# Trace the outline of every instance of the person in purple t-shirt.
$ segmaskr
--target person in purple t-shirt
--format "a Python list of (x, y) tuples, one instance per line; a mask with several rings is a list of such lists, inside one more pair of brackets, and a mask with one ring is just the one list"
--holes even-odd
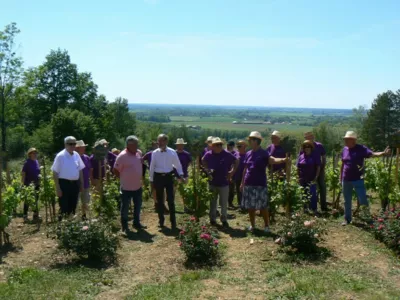
[[(33, 209), (33, 220), (36, 221), (39, 219), (38, 208), (38, 192), (40, 183), (39, 179), (40, 171), (40, 167), (39, 163), (37, 159), (37, 150), (34, 148), (30, 148), (27, 153), (28, 157), (23, 166), (22, 170), (22, 174), (21, 181), (24, 186), (28, 186), (32, 184), (35, 186), (35, 206)], [(24, 204), (24, 212), (23, 217), (25, 222), (28, 221), (28, 215), (29, 205), (26, 201)]]
[(388, 146), (383, 152), (374, 152), (365, 146), (363, 145), (357, 144), (357, 137), (356, 133), (352, 131), (347, 131), (344, 139), (345, 147), (343, 148), (341, 156), (342, 160), (341, 175), (341, 179), (344, 199), (345, 201), (345, 220), (341, 225), (346, 225), (352, 222), (352, 194), (354, 189), (356, 193), (360, 204), (368, 208), (368, 202), (363, 178), (364, 164), (365, 159), (373, 157), (378, 157), (390, 155), (391, 151)]
[[(285, 158), (286, 156), (286, 152), (280, 144), (281, 138), (281, 133), (278, 131), (274, 131), (271, 135), (271, 140), (272, 144), (269, 145), (266, 149), (270, 156), (272, 156), (276, 158)], [(277, 174), (280, 179), (284, 179), (285, 177), (285, 171), (286, 165), (284, 162), (283, 164), (279, 164), (269, 165), (270, 176), (274, 173)]]
[(238, 157), (239, 163), (238, 168), (233, 177), (233, 180), (235, 184), (236, 191), (238, 203), (242, 210), (244, 210), (243, 206), (242, 205), (242, 193), (240, 188), (242, 181), (244, 166), (244, 160), (245, 160), (247, 144), (245, 140), (239, 140), (236, 144), (238, 151), (236, 154), (237, 159)]
[(205, 143), (207, 146), (203, 149), (198, 158), (198, 160), (197, 165), (201, 172), (199, 173), (205, 177), (209, 176), (208, 175), (206, 171), (204, 170), (202, 162), (202, 159), (207, 152), (212, 150), (212, 141), (213, 137), (211, 136), (210, 136), (206, 139)]
[[(320, 172), (316, 183), (318, 187), (320, 199), (321, 210), (324, 212), (328, 211), (327, 210), (327, 205), (326, 194), (327, 196), (325, 177), (326, 154), (326, 152), (324, 146), (320, 143), (315, 141), (314, 133), (310, 132), (306, 132), (304, 135), (304, 139), (306, 140), (310, 140), (314, 143), (314, 147), (313, 154), (319, 157), (321, 161)], [(300, 154), (302, 153), (301, 151)]]
[(210, 221), (212, 225), (216, 225), (217, 209), (218, 197), (221, 207), (221, 221), (224, 227), (228, 227), (227, 216), (227, 211), (229, 192), (229, 184), (230, 180), (236, 171), (239, 163), (238, 159), (231, 153), (223, 149), (223, 143), (221, 139), (215, 136), (212, 141), (212, 151), (207, 152), (202, 159), (202, 162), (204, 169), (211, 178), (209, 185), (210, 189), (214, 196), (210, 204)]
[[(233, 202), (235, 194), (235, 183), (233, 179), (232, 177), (229, 183), (229, 192), (228, 203), (228, 207), (231, 209), (235, 209), (235, 207), (233, 204)], [(227, 144), (227, 151), (229, 152), (236, 157), (237, 157), (238, 153), (235, 149), (234, 151), (235, 146), (235, 142), (233, 141), (229, 141)]]
[(259, 210), (264, 220), (265, 226), (264, 231), (269, 233), (269, 218), (268, 205), (267, 182), (267, 178), (266, 171), (268, 164), (275, 164), (284, 163), (289, 159), (285, 158), (275, 158), (269, 155), (269, 153), (260, 146), (263, 138), (259, 132), (255, 131), (250, 133), (249, 138), (249, 142), (251, 150), (247, 152), (244, 162), (243, 178), (242, 180), (241, 189), (243, 193), (242, 199), (243, 207), (248, 210), (251, 224), (248, 228), (249, 231), (253, 231), (255, 227), (255, 219), (256, 211)]
[(82, 170), (83, 176), (83, 189), (80, 193), (80, 196), (82, 208), (82, 220), (86, 220), (87, 216), (86, 216), (89, 210), (90, 196), (90, 175), (92, 166), (91, 163), (89, 156), (85, 154), (87, 145), (81, 140), (80, 140), (76, 142), (76, 150), (80, 156), (85, 166), (86, 167)]
[(304, 191), (304, 195), (309, 202), (309, 205), (305, 205), (305, 210), (307, 207), (315, 213), (317, 213), (317, 197), (316, 182), (320, 172), (321, 161), (319, 156), (313, 155), (312, 153), (314, 149), (314, 143), (309, 140), (305, 140), (302, 145), (302, 151), (298, 158), (297, 163), (299, 183), (303, 187)]

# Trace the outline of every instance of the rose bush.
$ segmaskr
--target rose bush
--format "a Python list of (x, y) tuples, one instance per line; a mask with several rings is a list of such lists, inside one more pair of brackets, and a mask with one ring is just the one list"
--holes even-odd
[(196, 265), (207, 265), (211, 266), (220, 264), (222, 256), (221, 246), (217, 237), (210, 227), (203, 225), (196, 221), (196, 217), (193, 216), (186, 221), (179, 235), (179, 246), (184, 253), (185, 253), (187, 262)]
[(376, 238), (384, 243), (391, 249), (392, 249), (398, 253), (400, 253), (400, 209), (391, 209), (390, 211), (386, 211), (378, 215), (373, 215), (373, 222), (370, 226), (371, 231), (372, 231)]
[(297, 213), (292, 216), (292, 218), (284, 223), (283, 228), (279, 232), (279, 238), (275, 242), (283, 247), (289, 247), (295, 249), (299, 252), (304, 253), (312, 253), (318, 251), (318, 243), (322, 241), (323, 237), (326, 233), (325, 222), (327, 221), (323, 219), (313, 218), (311, 220), (309, 216)]
[(111, 226), (107, 223), (94, 219), (90, 221), (63, 220), (56, 229), (52, 231), (53, 235), (59, 242), (59, 248), (66, 251), (68, 253), (74, 253), (81, 258), (86, 258), (89, 260), (97, 262), (113, 262), (116, 258), (116, 253), (119, 243), (117, 235), (112, 232)]

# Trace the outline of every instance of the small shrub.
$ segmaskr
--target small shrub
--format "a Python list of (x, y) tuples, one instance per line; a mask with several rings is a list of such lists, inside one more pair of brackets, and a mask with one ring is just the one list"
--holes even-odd
[(91, 205), (96, 217), (102, 218), (107, 221), (113, 221), (118, 215), (118, 203), (120, 196), (120, 191), (119, 182), (115, 180), (104, 180), (103, 185), (103, 199), (100, 199), (100, 195), (97, 192), (93, 193), (92, 198)]
[(373, 224), (369, 225), (372, 231), (376, 238), (386, 244), (388, 248), (393, 249), (395, 252), (400, 253), (400, 209), (391, 209), (390, 211), (386, 211), (378, 215), (373, 216)]
[(56, 231), (56, 237), (59, 241), (59, 248), (64, 250), (68, 253), (74, 253), (81, 258), (86, 258), (89, 260), (99, 262), (111, 262), (115, 260), (117, 248), (119, 244), (117, 235), (112, 232), (111, 226), (107, 223), (93, 219), (93, 220), (84, 222), (73, 220), (72, 221), (64, 220), (60, 223)]
[(201, 225), (193, 215), (184, 225), (179, 235), (180, 244), (179, 245), (182, 251), (185, 253), (187, 262), (194, 265), (217, 265), (221, 263), (222, 254), (221, 247), (216, 235), (208, 226)]
[(309, 219), (311, 218), (308, 216), (297, 213), (292, 216), (291, 220), (285, 222), (282, 229), (279, 233), (280, 237), (275, 241), (283, 247), (289, 247), (296, 250), (301, 253), (313, 253), (317, 252), (318, 248), (318, 243), (322, 240), (322, 236), (326, 234), (325, 224), (324, 224), (326, 220), (323, 220), (316, 218)]

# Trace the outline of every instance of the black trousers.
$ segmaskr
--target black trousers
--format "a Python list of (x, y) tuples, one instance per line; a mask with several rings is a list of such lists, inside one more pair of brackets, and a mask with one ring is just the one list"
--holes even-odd
[(235, 194), (235, 182), (233, 181), (232, 180), (229, 184), (229, 189), (228, 204), (229, 206), (233, 206), (233, 202)]
[(78, 201), (78, 198), (80, 189), (80, 185), (79, 180), (73, 181), (63, 179), (59, 179), (59, 182), (60, 188), (62, 192), (62, 197), (59, 197), (60, 214), (59, 219), (61, 220), (63, 215), (66, 215), (75, 214)]
[(167, 194), (167, 199), (168, 207), (170, 214), (170, 219), (172, 227), (176, 227), (175, 205), (174, 198), (174, 177), (172, 172), (167, 174), (161, 173), (154, 173), (154, 184), (156, 192), (157, 206), (157, 210), (159, 218), (159, 222), (160, 226), (164, 226), (165, 219), (164, 214), (164, 189)]
[(238, 204), (241, 208), (242, 206), (242, 193), (240, 189), (241, 184), (242, 180), (236, 180), (235, 183), (236, 192), (237, 196)]

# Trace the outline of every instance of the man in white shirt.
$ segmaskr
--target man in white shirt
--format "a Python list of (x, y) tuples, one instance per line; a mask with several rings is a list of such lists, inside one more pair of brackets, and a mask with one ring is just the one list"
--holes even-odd
[(150, 181), (153, 187), (156, 191), (157, 206), (157, 210), (159, 218), (159, 227), (163, 230), (165, 221), (164, 214), (164, 205), (163, 201), (164, 197), (164, 190), (166, 190), (167, 196), (167, 201), (169, 207), (171, 226), (174, 231), (176, 228), (175, 203), (174, 202), (174, 189), (173, 187), (174, 167), (178, 174), (180, 183), (182, 182), (183, 172), (179, 157), (174, 149), (167, 147), (168, 141), (168, 136), (164, 134), (160, 134), (158, 137), (158, 142), (159, 148), (153, 151), (150, 167)]
[(76, 146), (76, 140), (74, 136), (69, 136), (64, 139), (65, 149), (58, 153), (55, 158), (52, 168), (55, 185), (56, 189), (56, 193), (59, 199), (60, 213), (59, 218), (60, 222), (64, 215), (68, 215), (75, 214), (79, 192), (83, 190), (83, 175), (82, 171), (85, 167), (85, 166), (79, 154), (74, 151)]

